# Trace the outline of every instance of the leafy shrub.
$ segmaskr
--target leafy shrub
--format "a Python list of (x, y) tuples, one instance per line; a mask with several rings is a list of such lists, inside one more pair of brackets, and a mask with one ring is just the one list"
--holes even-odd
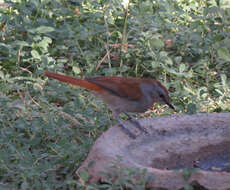
[[(229, 1), (178, 0), (174, 1), (161, 0), (151, 1), (130, 1), (129, 5), (121, 1), (92, 0), (88, 1), (80, 0), (63, 1), (57, 0), (49, 1), (21, 0), (7, 2), (10, 4), (0, 4), (0, 32), (1, 36), (0, 49), (0, 156), (0, 185), (5, 189), (50, 189), (75, 188), (79, 181), (74, 178), (74, 172), (85, 158), (94, 140), (98, 136), (111, 125), (110, 118), (111, 114), (101, 102), (88, 93), (80, 89), (67, 86), (54, 81), (47, 82), (42, 73), (47, 70), (83, 77), (99, 75), (115, 75), (145, 77), (153, 77), (163, 82), (169, 90), (174, 104), (179, 113), (214, 112), (229, 111), (230, 103), (229, 77), (230, 65), (230, 30), (229, 32), (230, 8)], [(163, 106), (156, 105), (156, 109), (141, 115), (146, 117), (155, 114), (169, 114), (169, 109)], [(90, 189), (91, 185), (87, 185), (83, 188)], [(130, 175), (134, 173), (127, 170)]]

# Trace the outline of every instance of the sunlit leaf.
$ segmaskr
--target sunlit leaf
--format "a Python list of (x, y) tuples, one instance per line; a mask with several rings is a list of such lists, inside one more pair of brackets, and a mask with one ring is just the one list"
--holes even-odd
[(230, 61), (230, 54), (228, 49), (223, 47), (222, 47), (217, 50), (218, 54), (218, 56), (226, 61)]

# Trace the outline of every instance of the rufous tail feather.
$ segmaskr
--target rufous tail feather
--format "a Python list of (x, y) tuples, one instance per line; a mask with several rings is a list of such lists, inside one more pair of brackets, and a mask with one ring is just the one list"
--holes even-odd
[(99, 86), (82, 79), (75, 78), (68, 76), (63, 75), (50, 72), (45, 72), (45, 75), (48, 77), (56, 79), (62, 82), (68, 83), (74, 85), (82, 87), (90, 90), (97, 91), (101, 91), (104, 89), (100, 87)]

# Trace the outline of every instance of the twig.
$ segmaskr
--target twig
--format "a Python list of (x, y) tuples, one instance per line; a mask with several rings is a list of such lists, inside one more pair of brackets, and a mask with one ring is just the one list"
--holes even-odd
[(20, 65), (20, 59), (21, 53), (21, 49), (19, 49), (18, 52), (17, 60), (17, 64)]
[(115, 47), (121, 47), (122, 46), (126, 47), (126, 51), (128, 47), (133, 48), (136, 46), (132, 44), (126, 44), (128, 43), (125, 44), (117, 43), (115, 44), (108, 44), (108, 46), (113, 47), (117, 48)]
[(82, 125), (79, 121), (74, 118), (69, 114), (65, 112), (61, 111), (56, 112), (58, 113), (58, 115), (64, 116), (64, 118), (68, 120), (71, 124), (71, 128), (73, 126), (82, 126)]
[(10, 7), (12, 5), (8, 3), (0, 3), (0, 6), (3, 7)]
[[(106, 18), (106, 16), (104, 13), (104, 19), (106, 30), (106, 36), (107, 44), (105, 46), (107, 52), (108, 58), (109, 69), (110, 67), (111, 69), (111, 62), (109, 50), (107, 45), (109, 41), (109, 35), (110, 37), (109, 28)], [(105, 14), (105, 11), (104, 12)]]
[(123, 59), (122, 57), (124, 56), (122, 56), (124, 44), (126, 43), (126, 35), (127, 27), (128, 19), (128, 15), (129, 5), (130, 1), (128, 0), (128, 2), (126, 8), (124, 23), (122, 36), (122, 40), (121, 45), (122, 43), (120, 51), (120, 67), (122, 67), (123, 63)]
[(1, 24), (0, 29), (2, 31), (2, 35), (1, 36), (3, 41), (5, 41), (5, 36), (4, 35), (5, 31), (6, 21), (5, 21)]
[(28, 72), (32, 77), (32, 72), (30, 71), (26, 68), (21, 67), (19, 68), (23, 71), (24, 71)]
[(34, 163), (35, 166), (40, 160), (41, 160), (48, 157), (50, 158), (54, 157), (58, 157), (55, 155), (45, 155), (37, 159)]
[(29, 92), (27, 92), (27, 95), (31, 98), (32, 102), (38, 106), (39, 107), (41, 107), (39, 103), (34, 100), (31, 96)]
[(96, 68), (97, 71), (98, 69), (102, 63), (103, 63), (107, 56), (108, 57), (110, 53), (110, 50), (108, 50), (106, 54), (98, 64)]

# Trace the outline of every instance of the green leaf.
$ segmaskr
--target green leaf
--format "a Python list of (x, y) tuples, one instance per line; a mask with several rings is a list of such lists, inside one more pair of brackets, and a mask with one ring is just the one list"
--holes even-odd
[(220, 95), (224, 95), (223, 92), (222, 93), (220, 89), (216, 89), (214, 90), (220, 94)]
[(188, 114), (192, 114), (197, 113), (197, 108), (196, 104), (192, 103), (189, 103), (187, 106), (187, 112)]
[(195, 189), (191, 186), (187, 184), (184, 186), (184, 189), (187, 190), (193, 190)]
[(77, 66), (73, 66), (73, 70), (75, 74), (80, 74), (81, 72), (80, 68)]
[(155, 38), (151, 40), (150, 43), (152, 48), (160, 49), (164, 47), (164, 42), (160, 39)]
[(21, 184), (21, 189), (24, 190), (28, 189), (29, 187), (28, 183), (25, 181)]
[(46, 36), (45, 36), (42, 41), (48, 44), (52, 43), (52, 39)]
[(223, 86), (226, 87), (226, 84), (227, 78), (225, 74), (221, 74), (221, 81)]
[(41, 33), (39, 34), (52, 32), (55, 30), (53, 27), (45, 26), (40, 26), (40, 27), (33, 29), (28, 30), (29, 32), (34, 33)]
[(32, 56), (37, 59), (40, 59), (41, 57), (37, 51), (36, 50), (32, 50), (31, 53)]
[(223, 48), (219, 48), (217, 51), (219, 57), (226, 61), (230, 61), (230, 54), (227, 48), (221, 47)]
[(174, 58), (175, 62), (177, 63), (181, 63), (182, 59), (182, 57), (180, 56), (178, 56)]
[(88, 172), (84, 171), (83, 170), (80, 174), (81, 179), (85, 182), (89, 179), (90, 176)]
[(0, 78), (4, 79), (5, 77), (4, 73), (1, 71), (0, 72)]
[(179, 72), (182, 73), (184, 72), (186, 67), (185, 64), (180, 64), (179, 68)]
[(52, 43), (52, 39), (48, 37), (44, 37), (42, 41), (41, 41), (36, 45), (38, 46), (42, 48), (44, 48), (42, 49), (46, 52), (48, 49), (50, 43)]
[(96, 161), (92, 160), (88, 163), (88, 167), (92, 167), (95, 163), (95, 162)]
[(25, 42), (27, 41), (22, 41), (19, 40), (15, 41), (15, 45), (19, 45), (21, 47), (29, 46), (29, 43)]

